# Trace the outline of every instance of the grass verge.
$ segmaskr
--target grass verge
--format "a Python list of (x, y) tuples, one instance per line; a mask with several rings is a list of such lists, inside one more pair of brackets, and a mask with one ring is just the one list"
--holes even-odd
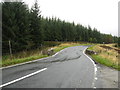
[(68, 47), (78, 46), (85, 45), (94, 45), (91, 43), (87, 43), (83, 42), (85, 43), (81, 42), (75, 42), (77, 43), (71, 42), (65, 42), (67, 43), (63, 43), (57, 46), (53, 47), (55, 52), (57, 52)]
[(12, 60), (9, 59), (2, 61), (2, 65), (1, 66), (3, 67), (16, 64), (25, 62), (34, 60), (42, 58), (47, 57), (47, 55), (42, 55), (38, 56), (32, 56), (18, 59), (10, 59)]
[(119, 52), (115, 52), (117, 51), (111, 49), (111, 50), (100, 47), (102, 45), (94, 45), (96, 46), (89, 47), (88, 50), (92, 50), (98, 53), (96, 55), (92, 54), (90, 56), (97, 62), (106, 66), (111, 67), (120, 71), (120, 65), (119, 67), (120, 63), (118, 61), (118, 56), (119, 58), (118, 53)]
[(108, 59), (106, 58), (102, 58), (101, 56), (97, 55), (91, 55), (94, 60), (99, 63), (105, 65), (109, 67), (111, 67), (120, 71), (120, 66), (119, 65), (112, 62)]

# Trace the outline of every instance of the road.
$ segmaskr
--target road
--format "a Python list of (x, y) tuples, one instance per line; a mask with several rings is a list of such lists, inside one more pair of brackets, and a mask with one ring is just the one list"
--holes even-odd
[[(97, 74), (96, 70), (97, 70), (96, 66), (90, 58), (84, 54), (85, 49), (89, 46), (76, 46), (74, 47), (70, 47), (63, 50), (57, 54), (53, 56), (46, 59), (39, 60), (31, 63), (17, 66), (9, 68), (6, 68), (2, 70), (3, 78), (3, 83), (1, 86), (1, 87), (6, 88), (96, 88), (95, 83), (97, 79)], [(99, 84), (98, 86), (100, 86)]]

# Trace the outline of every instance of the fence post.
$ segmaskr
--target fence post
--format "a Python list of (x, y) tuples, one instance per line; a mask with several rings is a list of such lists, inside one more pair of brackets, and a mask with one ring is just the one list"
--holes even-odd
[(9, 45), (10, 55), (12, 59), (12, 54), (11, 43), (9, 39)]

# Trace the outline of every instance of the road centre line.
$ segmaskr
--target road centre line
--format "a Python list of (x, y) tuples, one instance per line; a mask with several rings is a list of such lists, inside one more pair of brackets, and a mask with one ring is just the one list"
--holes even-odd
[(48, 68), (44, 68), (42, 69), (37, 71), (27, 75), (22, 77), (9, 82), (2, 85), (0, 85), (0, 89), (1, 88), (14, 83), (22, 80), (32, 76), (37, 74), (41, 72), (46, 70)]

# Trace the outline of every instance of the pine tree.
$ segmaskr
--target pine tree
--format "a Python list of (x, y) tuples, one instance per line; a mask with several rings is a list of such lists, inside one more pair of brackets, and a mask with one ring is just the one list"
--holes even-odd
[(31, 22), (30, 26), (31, 30), (31, 38), (33, 42), (34, 43), (33, 48), (37, 48), (41, 46), (43, 39), (41, 25), (41, 17), (39, 7), (37, 1), (37, 0), (36, 1), (34, 5), (31, 9)]
[(12, 50), (14, 53), (18, 51), (20, 51), (26, 49), (27, 45), (27, 41), (29, 33), (28, 34), (29, 28), (29, 20), (27, 14), (28, 16), (29, 12), (27, 6), (22, 2), (3, 2), (2, 5), (2, 33), (3, 43), (2, 41), (3, 47), (3, 53), (4, 53), (8, 52), (9, 48), (8, 50), (8, 42), (11, 41), (12, 49)]

